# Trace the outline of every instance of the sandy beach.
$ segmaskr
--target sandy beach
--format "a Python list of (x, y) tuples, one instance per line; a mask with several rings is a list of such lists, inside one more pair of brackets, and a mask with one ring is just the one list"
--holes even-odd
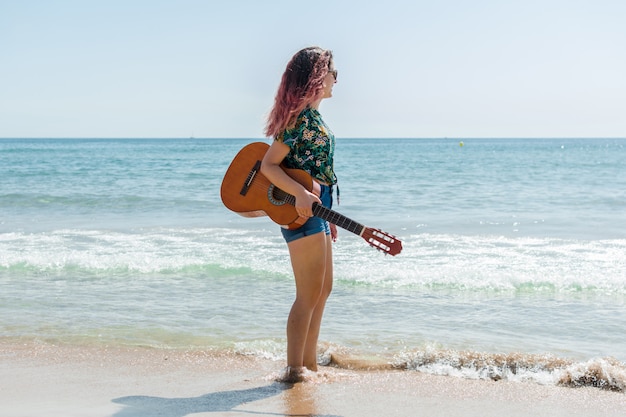
[(278, 362), (243, 356), (205, 351), (187, 351), (144, 348), (74, 346), (33, 343), (3, 342), (0, 346), (0, 417), (102, 416), (123, 417), (156, 416), (171, 417), (200, 416), (425, 416), (623, 416), (626, 408), (625, 394), (590, 388), (567, 388), (501, 381), (484, 381), (427, 375), (412, 371), (338, 369), (334, 367), (324, 367), (307, 382), (291, 385), (274, 382), (282, 367)]

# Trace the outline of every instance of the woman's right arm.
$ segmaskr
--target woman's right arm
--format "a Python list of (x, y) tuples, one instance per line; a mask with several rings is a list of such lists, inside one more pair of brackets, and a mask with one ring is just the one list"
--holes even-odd
[(295, 208), (300, 217), (307, 218), (313, 215), (312, 210), (313, 202), (321, 203), (318, 197), (314, 194), (310, 192), (302, 185), (287, 175), (280, 165), (290, 150), (290, 147), (281, 142), (274, 140), (272, 144), (266, 153), (262, 161), (261, 170), (264, 176), (268, 178), (270, 182), (282, 190), (294, 196), (296, 200)]

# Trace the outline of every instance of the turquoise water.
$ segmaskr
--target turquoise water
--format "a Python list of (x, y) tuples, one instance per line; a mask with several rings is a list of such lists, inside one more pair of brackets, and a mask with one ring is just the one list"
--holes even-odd
[[(342, 230), (335, 246), (335, 285), (323, 324), (321, 361), (335, 350), (378, 356), (423, 371), (471, 376), (475, 370), (457, 364), (460, 352), (476, 352), (490, 358), (497, 354), (564, 358), (576, 365), (616, 363), (613, 375), (626, 373), (626, 139), (470, 139), (414, 139), (338, 139), (336, 153), (341, 202), (333, 208), (352, 219), (395, 235), (404, 242), (401, 255), (387, 257), (369, 247), (361, 238)], [(280, 360), (284, 359), (284, 327), (294, 290), (286, 247), (276, 226), (267, 218), (246, 219), (227, 210), (220, 201), (219, 188), (225, 170), (238, 150), (252, 140), (120, 140), (4, 139), (0, 141), (0, 337), (60, 342), (146, 345), (168, 348), (223, 349)], [(554, 377), (551, 368), (537, 362), (536, 380)]]

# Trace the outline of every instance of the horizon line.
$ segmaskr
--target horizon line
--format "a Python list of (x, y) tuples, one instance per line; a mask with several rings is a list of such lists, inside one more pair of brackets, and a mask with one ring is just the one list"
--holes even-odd
[[(531, 140), (536, 139), (626, 139), (626, 136), (526, 136), (453, 136), (431, 137), (425, 136), (421, 137), (405, 136), (371, 137), (347, 136), (338, 138), (342, 140), (390, 140), (434, 140), (466, 140), (485, 139), (489, 140), (494, 139), (527, 139)], [(48, 139), (53, 140), (65, 139), (70, 140), (269, 140), (272, 138), (256, 137), (160, 137), (156, 136), (152, 137), (142, 136), (104, 136), (100, 137), (96, 136), (48, 136), (37, 137), (33, 136), (17, 137), (8, 137), (0, 137), (0, 140), (44, 140)]]

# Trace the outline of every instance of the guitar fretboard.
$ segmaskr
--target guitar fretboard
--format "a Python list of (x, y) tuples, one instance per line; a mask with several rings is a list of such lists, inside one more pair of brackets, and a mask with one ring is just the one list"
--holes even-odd
[(323, 219), (355, 234), (361, 236), (365, 227), (365, 226), (348, 218), (347, 217), (324, 206), (318, 203), (314, 203), (313, 210), (314, 215)]
[[(364, 225), (354, 221), (343, 215), (318, 203), (314, 203), (313, 208), (313, 214), (342, 228), (357, 235), (361, 236), (365, 227)], [(289, 204), (295, 206), (295, 197), (275, 187), (273, 193), (276, 198)]]

